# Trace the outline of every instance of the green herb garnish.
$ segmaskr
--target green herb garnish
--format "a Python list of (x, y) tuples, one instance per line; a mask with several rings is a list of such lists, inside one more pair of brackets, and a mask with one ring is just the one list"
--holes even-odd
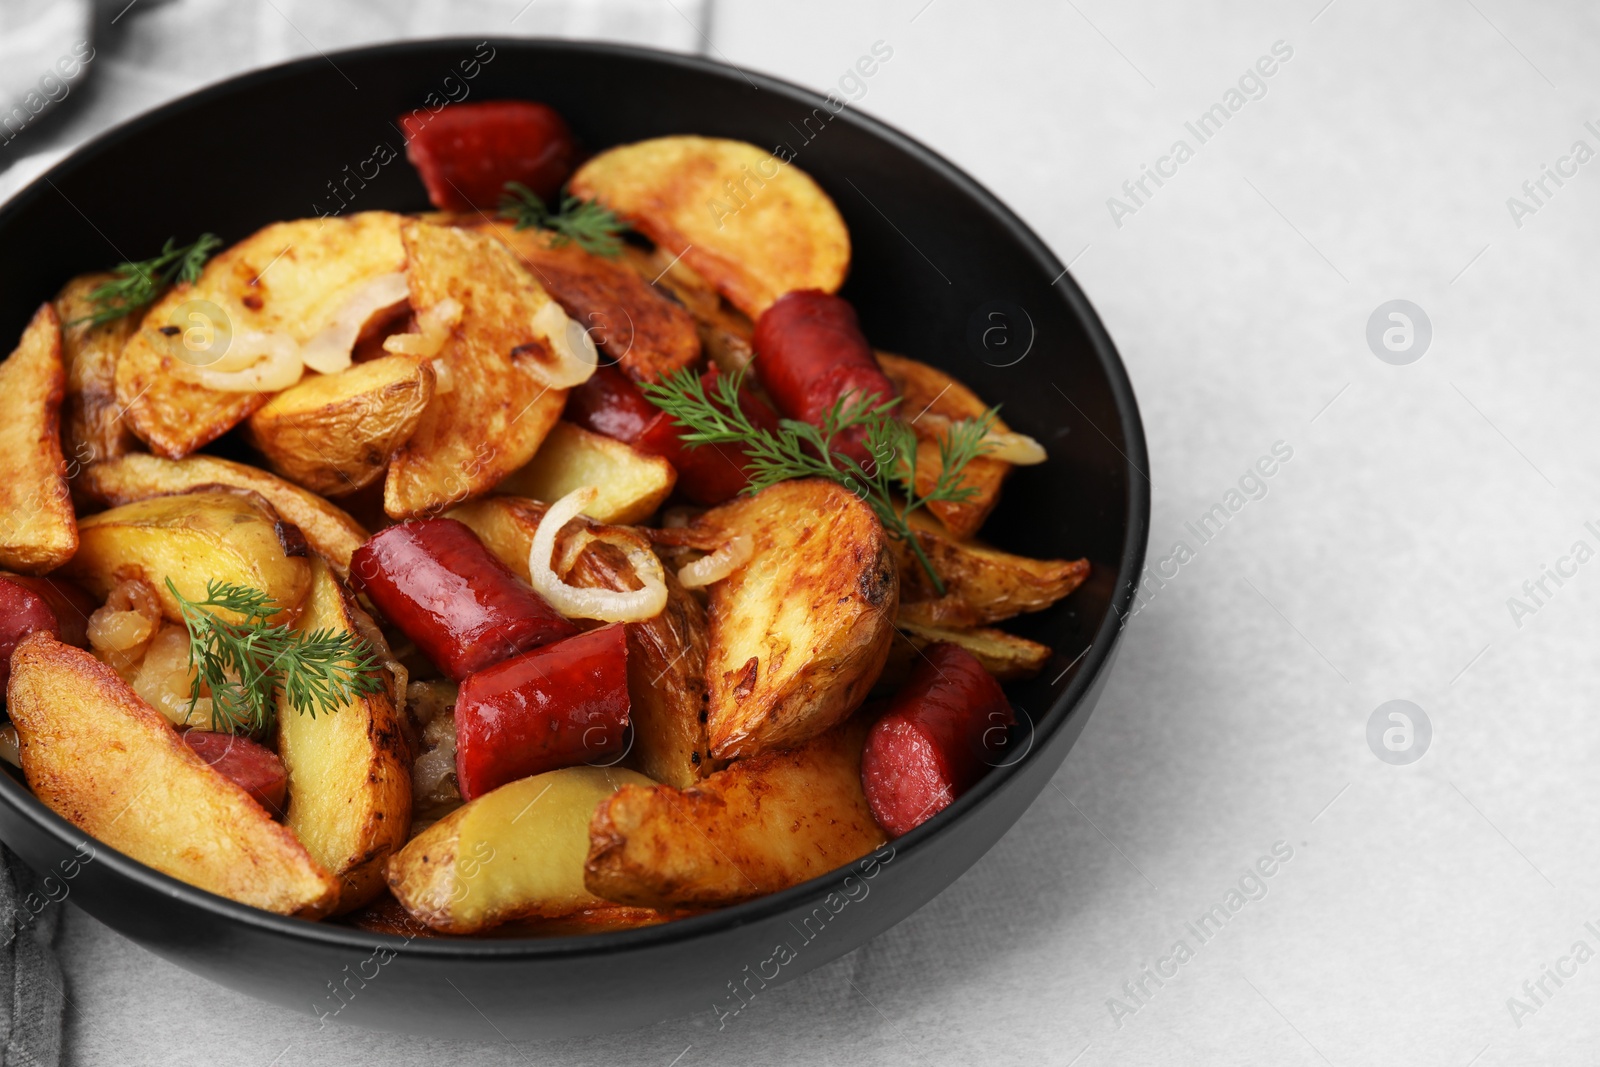
[(619, 236), (629, 228), (615, 214), (598, 203), (562, 193), (558, 212), (552, 212), (538, 195), (520, 182), (506, 182), (498, 209), (499, 216), (513, 223), (517, 230), (538, 228), (553, 232), (552, 244), (558, 248), (572, 240), (588, 252), (614, 258), (622, 251), (623, 244)]
[[(916, 491), (917, 438), (910, 425), (892, 415), (899, 398), (880, 402), (876, 395), (850, 395), (837, 401), (818, 424), (782, 418), (777, 434), (754, 425), (739, 407), (738, 398), (747, 367), (716, 379), (714, 396), (708, 396), (699, 377), (687, 369), (640, 386), (647, 397), (689, 431), (681, 439), (688, 445), (727, 443), (741, 446), (749, 461), (750, 493), (792, 478), (823, 476), (849, 489), (870, 506), (888, 532), (909, 546), (941, 596), (946, 589), (909, 525), (909, 515), (930, 502), (967, 502), (978, 490), (962, 484), (965, 465), (991, 448), (985, 440), (999, 412), (993, 407), (978, 418), (952, 422), (939, 441), (941, 471), (927, 494)], [(863, 443), (869, 455), (867, 468), (832, 446), (835, 439), (858, 426), (864, 430)]]
[(114, 278), (96, 287), (87, 297), (96, 309), (90, 314), (74, 321), (99, 325), (142, 310), (156, 300), (168, 286), (177, 281), (191, 284), (197, 280), (207, 259), (223, 242), (215, 234), (204, 233), (191, 245), (175, 247), (173, 238), (167, 239), (159, 256), (140, 262), (123, 262), (113, 269)]
[[(165, 585), (177, 600), (190, 640), (189, 666), (197, 669), (190, 700), (199, 700), (204, 685), (211, 693), (213, 730), (255, 736), (266, 732), (275, 720), (275, 694), (281, 691), (291, 707), (303, 714), (332, 713), (352, 698), (382, 690), (376, 658), (354, 635), (323, 628), (306, 634), (269, 621), (279, 610), (264, 592), (227, 582), (208, 581), (205, 600), (192, 601), (182, 596), (169, 577)], [(243, 615), (243, 622), (223, 621), (212, 608)]]

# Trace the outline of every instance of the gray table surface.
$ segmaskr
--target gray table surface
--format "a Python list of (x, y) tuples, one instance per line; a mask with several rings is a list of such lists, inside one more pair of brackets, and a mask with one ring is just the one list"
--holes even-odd
[[(1600, 106), (1591, 52), (1600, 38), (1600, 10), (1578, 3), (1514, 4), (1507, 0), (977, 3), (967, 0), (717, 4), (712, 18), (676, 0), (642, 0), (622, 19), (538, 0), (510, 31), (626, 35), (708, 53), (826, 89), (880, 39), (894, 50), (856, 103), (938, 148), (1002, 196), (1050, 242), (1097, 306), (1131, 370), (1147, 423), (1155, 498), (1152, 555), (1168, 576), (1136, 617), (1100, 708), (1050, 789), (977, 866), (922, 911), (862, 950), (763, 997), (722, 1032), (707, 1015), (608, 1038), (510, 1048), (486, 1025), (482, 1044), (458, 1045), (331, 1027), (208, 985), (70, 910), (61, 947), (69, 981), (72, 1064), (546, 1064), (1032, 1063), (1501, 1065), (1592, 1062), (1597, 1041), (1600, 937), (1600, 862), (1587, 846), (1600, 791), (1596, 669), (1600, 469), (1584, 418), (1600, 390), (1592, 239), (1600, 235)], [(138, 11), (134, 42), (97, 72), (125, 88), (62, 121), (63, 144), (116, 117), (247, 65), (360, 40), (501, 26), (518, 5), (182, 2)], [(1411, 700), (1432, 727), (1426, 754), (1406, 766), (1379, 760), (1367, 734), (1376, 708)], [(1399, 298), (1421, 307), (1432, 333), (1406, 350), (1380, 360), (1366, 337), (1373, 312)], [(1188, 926), (1233, 892), (1229, 922), (1203, 941)], [(1238, 105), (1204, 143), (1185, 127), (1217, 103)], [(1205, 541), (1189, 528), (1221, 503), (1228, 522)], [(1247, 872), (1274, 848), (1293, 855), (1264, 880)], [(1293, 454), (1258, 481), (1247, 475), (1276, 446)], [(1240, 79), (1281, 41), (1271, 78)], [(1170, 175), (1131, 197), (1146, 164)], [(1193, 158), (1164, 161), (1182, 139)], [(1157, 986), (1146, 966), (1178, 972)]]

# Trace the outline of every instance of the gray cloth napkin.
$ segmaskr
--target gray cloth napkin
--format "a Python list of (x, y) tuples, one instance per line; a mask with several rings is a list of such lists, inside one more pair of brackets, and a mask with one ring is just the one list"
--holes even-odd
[(0, 991), (6, 995), (5, 1011), (0, 1011), (0, 1067), (58, 1067), (61, 1059), (62, 1023), (65, 996), (62, 973), (53, 948), (60, 918), (59, 881), (47, 886), (11, 851), (0, 846)]

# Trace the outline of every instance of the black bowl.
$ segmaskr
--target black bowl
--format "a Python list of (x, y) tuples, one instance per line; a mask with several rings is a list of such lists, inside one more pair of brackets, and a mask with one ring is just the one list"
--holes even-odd
[(426, 208), (422, 187), (404, 158), (395, 116), (446, 99), (533, 98), (557, 107), (590, 149), (666, 134), (699, 133), (787, 147), (836, 201), (850, 228), (855, 256), (846, 290), (874, 344), (940, 365), (1004, 408), (1006, 420), (1049, 446), (1049, 462), (1015, 472), (986, 536), (1009, 549), (1040, 556), (1088, 556), (1095, 576), (1069, 599), (1013, 628), (1056, 649), (1040, 678), (1009, 688), (1022, 717), (1013, 757), (952, 806), (878, 857), (739, 907), (648, 929), (541, 940), (412, 940), (278, 917), (193, 889), (100, 845), (89, 863), (71, 863), (83, 836), (11, 778), (0, 774), (0, 837), (40, 873), (54, 873), (75, 903), (121, 933), (184, 967), (230, 987), (338, 1022), (440, 1035), (482, 1037), (485, 1016), (509, 1038), (613, 1031), (695, 1011), (733, 1012), (753, 992), (831, 961), (905, 918), (959, 876), (1001, 837), (1048, 782), (1083, 729), (1106, 678), (1143, 564), (1149, 515), (1146, 449), (1134, 395), (1114, 347), (1084, 296), (1042, 241), (974, 180), (903, 134), (802, 88), (698, 59), (610, 45), (548, 41), (463, 39), (398, 44), (314, 57), (242, 76), (181, 99), (102, 135), (47, 172), (0, 211), (0, 338), (17, 338), (32, 310), (75, 273), (150, 254), (172, 235), (184, 242), (209, 229), (231, 242), (270, 222), (338, 210)]

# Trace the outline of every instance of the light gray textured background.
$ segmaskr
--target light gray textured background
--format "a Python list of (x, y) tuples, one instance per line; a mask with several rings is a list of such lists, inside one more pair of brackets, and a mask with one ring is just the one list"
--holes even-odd
[[(480, 31), (615, 36), (710, 54), (826, 89), (878, 39), (895, 49), (858, 106), (921, 137), (995, 190), (1052, 244), (1095, 303), (1128, 363), (1144, 410), (1154, 468), (1153, 562), (1182, 540), (1198, 551), (1131, 622), (1117, 670), (1080, 743), (1038, 803), (979, 865), (913, 918), (851, 956), (761, 998), (721, 1033), (708, 1015), (605, 1039), (508, 1048), (487, 1025), (479, 1046), (335, 1029), (206, 984), (69, 910), (62, 949), (70, 982), (69, 1049), (72, 1064), (715, 1064), (866, 1063), (1491, 1065), (1592, 1063), (1600, 1036), (1600, 962), (1590, 961), (1534, 1005), (1521, 990), (1581, 940), (1600, 951), (1600, 863), (1594, 850), (1599, 562), (1589, 560), (1517, 625), (1507, 601), (1582, 540), (1600, 549), (1600, 477), (1591, 428), (1600, 379), (1592, 249), (1600, 232), (1600, 161), (1582, 167), (1517, 226), (1506, 200), (1600, 126), (1600, 14), (1592, 5), (1498, 0), (979, 3), (974, 0), (717, 2), (711, 16), (682, 0), (638, 0), (623, 15), (589, 4), (503, 3), (143, 2), (123, 16), (124, 43), (98, 58), (99, 89), (37, 145), (64, 145), (125, 114), (254, 64), (391, 36)], [(1105, 201), (1156, 159), (1277, 40), (1294, 52), (1252, 100), (1118, 228)], [(1364, 340), (1369, 313), (1397, 297), (1420, 304), (1434, 327), (1430, 350), (1408, 367), (1380, 363)], [(1369, 714), (1396, 697), (1416, 702), (1433, 723), (1432, 748), (1411, 767), (1380, 763), (1365, 742)], [(1279, 840), (1294, 855), (1207, 945), (1185, 930)], [(1280, 440), (1294, 455), (1207, 545), (1185, 530)], [(1182, 937), (1195, 955), (1140, 1006), (1120, 988)], [(1112, 996), (1139, 1010), (1113, 1019)], [(1537, 1009), (1513, 1019), (1511, 996)]]

